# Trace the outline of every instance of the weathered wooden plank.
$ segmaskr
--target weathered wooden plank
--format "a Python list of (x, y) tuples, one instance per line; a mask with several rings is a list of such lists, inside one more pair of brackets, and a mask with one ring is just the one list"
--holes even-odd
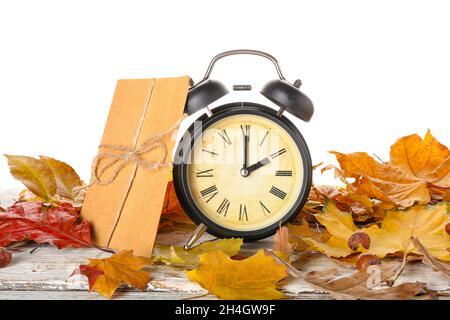
[[(0, 300), (104, 300), (106, 299), (94, 292), (82, 291), (9, 291), (0, 291)], [(126, 291), (115, 294), (114, 299), (117, 300), (170, 300), (189, 299), (192, 295), (181, 294), (170, 292), (142, 292)]]
[[(50, 246), (44, 245), (32, 254), (28, 253), (34, 246), (28, 245), (14, 253), (13, 262), (6, 268), (0, 269), (0, 299), (101, 299), (102, 297), (95, 293), (89, 293), (86, 278), (80, 275), (70, 276), (80, 264), (86, 263), (88, 258), (101, 258), (109, 255), (99, 250), (87, 248), (58, 250)], [(150, 267), (153, 277), (145, 293), (128, 288), (121, 288), (122, 293), (117, 294), (114, 298), (121, 299), (187, 299), (206, 294), (205, 290), (195, 283), (189, 281), (183, 268), (161, 265), (155, 265)], [(409, 263), (397, 283), (418, 281), (426, 282), (429, 289), (450, 293), (450, 280), (420, 263)], [(295, 279), (291, 278), (284, 282), (283, 290), (287, 296), (293, 299), (328, 299), (332, 298), (329, 294), (317, 290), (300, 278)], [(297, 266), (302, 271), (321, 270), (331, 268), (337, 268), (340, 276), (350, 275), (355, 270), (333, 263), (328, 257), (317, 255), (307, 259), (301, 264)], [(177, 231), (158, 235), (158, 242), (182, 245), (188, 236), (187, 231)], [(256, 242), (243, 244), (243, 253), (250, 254), (261, 248), (271, 248), (273, 243), (273, 238), (269, 238)], [(4, 203), (7, 199), (0, 194), (0, 202)], [(212, 236), (205, 235), (202, 240), (212, 239)], [(214, 299), (210, 294), (201, 299)], [(7, 198), (12, 197), (8, 193)]]
[[(106, 299), (94, 292), (80, 291), (29, 291), (25, 292), (21, 291), (0, 291), (0, 300), (104, 300)], [(122, 291), (114, 294), (114, 300), (195, 300), (195, 295), (173, 292), (150, 292)], [(292, 296), (291, 300), (316, 300), (331, 299), (327, 295), (321, 294), (305, 294), (301, 296)], [(217, 300), (213, 295), (207, 295), (197, 299), (206, 300)]]
[[(9, 266), (0, 270), (0, 297), (17, 296), (11, 292), (20, 292), (16, 295), (26, 298), (30, 298), (39, 296), (37, 292), (46, 291), (77, 292), (88, 289), (86, 278), (80, 275), (70, 276), (79, 265), (85, 263), (87, 258), (100, 258), (108, 255), (96, 249), (72, 249), (58, 250), (49, 246), (44, 246), (32, 254), (28, 253), (32, 247), (22, 248), (21, 252), (15, 253), (13, 263)], [(207, 292), (196, 284), (188, 280), (183, 268), (160, 265), (149, 268), (154, 276), (148, 287), (147, 292), (153, 300), (160, 294), (161, 298), (171, 296), (169, 295), (188, 297), (205, 294)], [(432, 271), (420, 263), (409, 263), (398, 283), (409, 281), (425, 281), (430, 289), (445, 292), (450, 292), (450, 281), (438, 273)], [(289, 296), (317, 297), (323, 293), (313, 288), (301, 278), (286, 280), (282, 290)], [(351, 274), (354, 270), (337, 265), (324, 256), (312, 256), (300, 267), (302, 271), (317, 270), (331, 268), (337, 268), (342, 276)], [(245, 244), (245, 251), (254, 251), (254, 247), (261, 247), (259, 243)], [(130, 298), (145, 294), (128, 290), (127, 295), (131, 294)], [(84, 297), (81, 293), (76, 294), (70, 294), (74, 297)], [(324, 298), (329, 297), (325, 293)]]
[(0, 206), (5, 207), (7, 207), (11, 205), (15, 202), (18, 197), (19, 192), (20, 194), (20, 189), (0, 189)]

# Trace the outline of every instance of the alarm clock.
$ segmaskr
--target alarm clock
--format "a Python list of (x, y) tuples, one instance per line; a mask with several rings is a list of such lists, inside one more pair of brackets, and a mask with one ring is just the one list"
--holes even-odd
[[(173, 169), (173, 182), (177, 196), (185, 212), (198, 226), (184, 247), (188, 250), (205, 231), (215, 236), (223, 238), (238, 237), (251, 241), (267, 237), (275, 233), (279, 226), (293, 220), (301, 210), (307, 200), (311, 186), (312, 176), (312, 167), (310, 153), (306, 143), (299, 130), (286, 116), (286, 112), (304, 121), (309, 121), (315, 110), (310, 99), (299, 90), (301, 83), (300, 79), (290, 83), (286, 80), (276, 59), (270, 54), (254, 50), (233, 50), (218, 54), (211, 61), (203, 79), (189, 88), (185, 111), (189, 115), (205, 110), (187, 130), (176, 148)], [(260, 92), (269, 105), (250, 101), (237, 101), (209, 107), (230, 92), (221, 81), (209, 79), (216, 62), (225, 57), (239, 54), (254, 55), (266, 58), (274, 64), (278, 75), (277, 79), (267, 82)], [(233, 91), (246, 91), (252, 89), (250, 85), (233, 85)]]

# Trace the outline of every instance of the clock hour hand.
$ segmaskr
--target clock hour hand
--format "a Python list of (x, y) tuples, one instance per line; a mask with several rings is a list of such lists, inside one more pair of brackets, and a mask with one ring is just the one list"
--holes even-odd
[(267, 157), (266, 157), (252, 165), (248, 167), (247, 168), (248, 174), (249, 174), (254, 171), (267, 164), (270, 163), (270, 159)]

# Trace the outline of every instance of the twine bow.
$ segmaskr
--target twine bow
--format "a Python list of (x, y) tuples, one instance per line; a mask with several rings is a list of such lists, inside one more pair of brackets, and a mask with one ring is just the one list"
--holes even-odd
[[(124, 147), (115, 145), (100, 145), (99, 148), (117, 151), (116, 153), (108, 151), (100, 151), (93, 160), (91, 168), (91, 173), (92, 179), (91, 184), (108, 185), (114, 181), (122, 169), (129, 163), (134, 163), (139, 167), (153, 171), (163, 167), (167, 167), (171, 165), (171, 162), (166, 162), (166, 158), (168, 153), (166, 144), (160, 140), (177, 130), (181, 122), (186, 116), (185, 115), (171, 127), (166, 130), (155, 135), (146, 140), (140, 145), (135, 148)], [(157, 149), (161, 149), (161, 154), (158, 160), (152, 161), (147, 161), (142, 158), (143, 155)], [(106, 178), (102, 178), (103, 174), (111, 167), (115, 167), (111, 174)], [(106, 158), (111, 158), (104, 164), (100, 166), (100, 162)]]

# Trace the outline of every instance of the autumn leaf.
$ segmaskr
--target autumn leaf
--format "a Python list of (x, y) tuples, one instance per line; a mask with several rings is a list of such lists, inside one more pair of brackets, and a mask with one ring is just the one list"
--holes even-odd
[(342, 258), (331, 258), (331, 261), (336, 264), (348, 268), (356, 268), (359, 270), (365, 270), (368, 266), (373, 265), (381, 264), (381, 260), (377, 257), (375, 255), (369, 254), (365, 254), (355, 253), (355, 254)]
[(70, 203), (65, 203), (60, 206), (47, 207), (41, 202), (24, 202), (15, 204), (4, 212), (0, 212), (0, 246), (7, 246), (13, 242), (27, 240), (31, 240), (40, 243), (48, 243), (60, 248), (73, 247), (75, 248), (92, 246), (90, 236), (90, 226), (88, 222), (83, 220), (78, 224), (79, 215)]
[(412, 236), (418, 238), (425, 248), (429, 251), (432, 256), (443, 261), (450, 261), (450, 255), (447, 250), (450, 246), (450, 236), (445, 231), (445, 226), (450, 220), (447, 203), (440, 203), (435, 205), (421, 206), (415, 206), (405, 210), (392, 210), (387, 212), (380, 228), (375, 225), (365, 229), (371, 240), (370, 249), (366, 252), (374, 254), (381, 258), (385, 257), (387, 254), (397, 252), (421, 254), (414, 246), (411, 240)]
[(176, 195), (174, 187), (173, 181), (169, 181), (166, 190), (165, 197), (161, 214), (163, 215), (167, 215), (172, 214), (183, 212), (183, 210)]
[(133, 256), (133, 250), (124, 250), (105, 259), (89, 259), (89, 263), (86, 265), (80, 265), (80, 273), (88, 277), (89, 285), (90, 290), (96, 291), (100, 294), (110, 299), (118, 288), (124, 283), (144, 291), (146, 289), (151, 276), (150, 272), (142, 271), (143, 268), (150, 264), (150, 259)]
[(293, 224), (288, 224), (287, 227), (289, 236), (288, 239), (290, 243), (294, 244), (296, 251), (304, 251), (311, 247), (301, 238), (311, 238), (320, 242), (325, 242), (329, 239), (331, 235), (325, 230), (321, 230), (318, 228), (311, 228), (309, 224), (306, 220), (303, 220), (301, 225)]
[(378, 283), (374, 283), (376, 278), (375, 272), (379, 272), (379, 278), (380, 284), (394, 276), (398, 266), (392, 265), (388, 266), (382, 265), (377, 265), (371, 273), (369, 269), (360, 270), (350, 276), (333, 279), (336, 274), (336, 269), (317, 271), (311, 271), (307, 273), (304, 278), (308, 282), (319, 288), (319, 290), (324, 290), (336, 297), (342, 299), (369, 299), (398, 300), (411, 299), (421, 292), (425, 285), (424, 283), (414, 282), (416, 283), (404, 283), (394, 287), (380, 288), (371, 288)]
[(167, 186), (165, 196), (161, 213), (161, 217), (160, 222), (158, 227), (158, 231), (164, 231), (164, 232), (183, 229), (191, 229), (195, 226), (194, 222), (190, 219), (184, 211), (176, 195), (172, 179), (170, 180)]
[(290, 243), (289, 240), (289, 231), (287, 227), (283, 226), (281, 226), (277, 231), (274, 238), (274, 242), (273, 249), (277, 255), (286, 260), (290, 257), (289, 256), (293, 253), (295, 247), (295, 243)]
[(12, 175), (21, 182), (32, 192), (37, 196), (46, 201), (50, 201), (55, 194), (57, 189), (56, 181), (52, 169), (44, 162), (34, 158), (25, 156), (5, 155), (8, 160), (8, 164)]
[(284, 296), (277, 288), (277, 283), (288, 276), (286, 266), (280, 264), (272, 257), (265, 254), (263, 250), (259, 250), (256, 254), (248, 258), (241, 260), (233, 260), (227, 255), (220, 251), (206, 253), (200, 256), (200, 264), (198, 268), (187, 272), (188, 278), (192, 281), (198, 282), (204, 288), (221, 299), (249, 299), (253, 300), (268, 299), (280, 299)]
[(356, 252), (370, 253), (382, 258), (389, 254), (393, 254), (398, 252), (420, 254), (415, 248), (410, 237), (417, 237), (425, 247), (434, 257), (444, 261), (450, 261), (450, 256), (447, 250), (450, 246), (450, 235), (446, 233), (445, 226), (450, 220), (447, 203), (440, 203), (435, 205), (421, 206), (415, 206), (405, 210), (391, 210), (387, 211), (380, 228), (376, 225), (361, 229), (357, 228), (353, 221), (350, 213), (340, 211), (333, 202), (329, 202), (321, 213), (316, 216), (317, 220), (323, 225), (331, 236), (327, 241), (322, 241), (306, 236), (298, 235), (301, 239), (310, 245), (310, 247), (332, 257), (345, 257)]
[(431, 267), (432, 268), (436, 271), (440, 271), (443, 275), (450, 279), (450, 265), (442, 262), (433, 257), (431, 253), (426, 249), (418, 239), (419, 238), (413, 238), (412, 241), (416, 249), (419, 253), (423, 255), (423, 263)]
[(428, 131), (423, 140), (416, 134), (401, 138), (391, 147), (389, 163), (382, 163), (378, 162), (364, 152), (345, 154), (333, 151), (345, 177), (355, 179), (351, 186), (357, 193), (364, 194), (371, 198), (375, 198), (384, 202), (389, 205), (404, 208), (417, 204), (428, 204), (432, 198), (439, 197), (443, 200), (447, 200), (450, 193), (450, 152), (448, 148), (438, 142)]
[(4, 248), (0, 247), (0, 268), (2, 268), (7, 266), (11, 263), (12, 257), (12, 256), (11, 252)]
[(40, 156), (40, 160), (46, 163), (50, 167), (53, 172), (56, 182), (57, 188), (56, 192), (60, 195), (64, 197), (72, 200), (74, 197), (73, 189), (82, 185), (83, 184), (80, 178), (73, 168), (64, 162), (48, 157), (44, 156)]
[(197, 266), (200, 260), (199, 257), (202, 254), (219, 250), (229, 256), (237, 255), (244, 241), (240, 238), (231, 238), (229, 239), (224, 239), (213, 241), (206, 241), (189, 250), (185, 250), (184, 248), (180, 247), (161, 245), (156, 245), (152, 259), (155, 262), (161, 262), (172, 265), (191, 267)]
[(367, 195), (350, 192), (348, 190), (334, 186), (322, 185), (324, 186), (316, 186), (314, 187), (319, 195), (322, 197), (322, 201), (325, 202), (328, 200), (332, 200), (341, 211), (352, 212), (354, 221), (363, 222), (374, 217), (373, 206), (373, 202)]
[(330, 235), (327, 238), (323, 239), (317, 237), (303, 229), (291, 229), (293, 235), (298, 237), (309, 245), (309, 249), (313, 249), (332, 257), (345, 257), (355, 252), (348, 246), (348, 240), (357, 229), (357, 228), (353, 221), (352, 216), (350, 213), (340, 211), (332, 201), (326, 203), (321, 213), (315, 215), (315, 218), (326, 228), (326, 232)]

